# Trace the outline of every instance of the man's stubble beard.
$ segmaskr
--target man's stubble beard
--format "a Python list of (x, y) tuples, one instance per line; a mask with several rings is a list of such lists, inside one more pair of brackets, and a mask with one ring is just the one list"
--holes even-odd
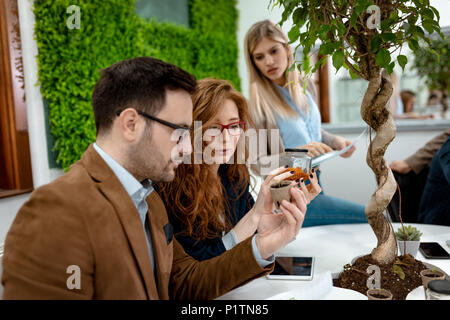
[(171, 160), (167, 162), (152, 139), (151, 127), (147, 127), (141, 139), (137, 144), (129, 146), (127, 151), (128, 161), (128, 168), (126, 168), (138, 181), (142, 181), (146, 179), (150, 179), (154, 182), (171, 182), (174, 178), (174, 169), (171, 168)]

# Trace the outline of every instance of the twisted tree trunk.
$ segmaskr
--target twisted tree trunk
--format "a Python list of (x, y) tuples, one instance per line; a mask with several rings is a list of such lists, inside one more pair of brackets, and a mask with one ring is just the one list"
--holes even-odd
[(375, 174), (378, 185), (378, 188), (371, 197), (368, 204), (365, 209), (365, 213), (369, 223), (377, 238), (377, 246), (371, 253), (373, 259), (382, 264), (392, 263), (397, 255), (397, 244), (395, 234), (392, 226), (383, 214), (387, 206), (390, 202), (396, 190), (396, 182), (391, 170), (383, 157), (388, 146), (395, 137), (396, 133), (396, 129), (394, 121), (387, 109), (386, 105), (392, 94), (393, 88), (390, 80), (387, 75), (381, 75), (381, 70), (375, 63), (374, 59), (370, 57), (363, 61), (360, 67), (367, 76), (369, 83), (368, 88), (362, 102), (361, 109), (361, 114), (363, 119), (376, 133), (375, 137), (370, 143), (366, 159), (367, 163)]

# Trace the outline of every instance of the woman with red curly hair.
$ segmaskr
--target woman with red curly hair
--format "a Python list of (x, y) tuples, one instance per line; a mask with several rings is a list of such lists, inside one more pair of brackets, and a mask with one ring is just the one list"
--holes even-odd
[[(256, 203), (249, 190), (250, 182), (250, 174), (246, 163), (248, 156), (244, 135), (250, 120), (247, 109), (247, 100), (226, 81), (209, 78), (198, 81), (196, 90), (193, 95), (193, 121), (201, 121), (201, 128), (192, 134), (194, 138), (201, 134), (201, 147), (194, 144), (200, 139), (193, 139), (194, 143), (191, 164), (181, 163), (176, 172), (175, 179), (169, 183), (161, 183), (155, 186), (165, 203), (168, 215), (177, 239), (183, 246), (186, 252), (198, 260), (205, 260), (219, 255), (252, 235), (256, 232), (260, 218), (264, 201), (271, 200), (268, 184), (276, 175), (277, 180), (282, 180), (291, 176), (292, 172), (284, 172), (286, 168), (277, 168), (262, 184)], [(303, 183), (298, 182), (308, 203), (321, 191), (314, 172), (312, 178), (312, 191), (308, 191)], [(244, 148), (238, 147), (239, 143), (244, 143)], [(198, 161), (199, 154), (202, 161)]]

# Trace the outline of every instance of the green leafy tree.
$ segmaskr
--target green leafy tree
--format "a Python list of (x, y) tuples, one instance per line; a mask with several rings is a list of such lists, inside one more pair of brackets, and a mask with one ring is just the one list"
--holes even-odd
[(449, 36), (444, 38), (439, 38), (431, 40), (431, 55), (430, 50), (421, 47), (414, 52), (414, 61), (413, 68), (416, 69), (418, 75), (425, 78), (425, 82), (429, 89), (432, 90), (436, 89), (442, 92), (442, 95), (440, 101), (443, 107), (442, 112), (442, 116), (445, 117), (445, 114), (448, 108), (447, 101), (448, 93), (450, 89), (450, 40)]
[[(369, 81), (361, 106), (361, 116), (376, 134), (370, 143), (367, 155), (367, 163), (374, 173), (379, 187), (369, 201), (365, 210), (368, 221), (378, 240), (377, 246), (372, 252), (372, 256), (378, 263), (393, 263), (397, 253), (397, 246), (394, 230), (383, 214), (396, 190), (396, 181), (384, 158), (385, 151), (396, 134), (395, 122), (385, 106), (391, 96), (393, 89), (388, 74), (392, 73), (397, 62), (403, 69), (408, 62), (406, 55), (398, 55), (396, 60), (392, 60), (393, 53), (404, 45), (408, 45), (413, 52), (419, 48), (419, 40), (423, 40), (427, 45), (431, 43), (425, 33), (440, 32), (439, 23), (439, 12), (429, 4), (429, 0), (372, 0), (271, 0), (272, 6), (279, 6), (283, 9), (281, 25), (291, 16), (294, 24), (288, 33), (291, 43), (298, 40), (303, 52), (303, 59), (296, 67), (307, 76), (316, 71), (326, 60), (327, 56), (331, 56), (334, 67), (338, 70), (342, 67), (346, 68), (354, 79), (359, 77)], [(321, 58), (314, 65), (310, 65), (310, 53), (320, 40), (319, 54)]]

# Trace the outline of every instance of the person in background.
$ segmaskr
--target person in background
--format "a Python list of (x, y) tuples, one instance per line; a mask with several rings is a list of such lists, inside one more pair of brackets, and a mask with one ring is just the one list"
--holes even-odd
[(431, 91), (430, 91), (428, 99), (426, 105), (429, 109), (428, 112), (432, 114), (437, 116), (438, 118), (445, 119), (447, 118), (447, 111), (448, 107), (447, 98), (448, 94), (444, 91), (436, 89), (435, 89)]
[[(397, 75), (394, 71), (388, 76), (391, 80), (393, 89), (391, 97), (386, 105), (393, 118), (397, 120), (406, 119), (426, 119), (433, 117), (430, 115), (420, 115), (414, 112), (413, 111), (416, 100), (416, 94), (409, 90), (400, 90), (400, 86)], [(385, 75), (388, 75), (385, 69), (381, 72)]]
[(450, 226), (450, 139), (449, 135), (444, 143), (434, 156), (431, 162), (429, 171), (426, 183), (419, 207), (418, 221), (419, 223), (443, 225)]
[[(263, 212), (262, 207), (265, 197), (269, 199), (268, 185), (270, 180), (281, 180), (293, 175), (289, 172), (267, 178), (260, 188), (256, 203), (250, 192), (250, 173), (246, 164), (248, 153), (245, 143), (245, 133), (248, 127), (249, 119), (246, 99), (225, 80), (206, 78), (198, 81), (193, 97), (193, 121), (201, 121), (202, 126), (197, 133), (193, 133), (194, 139), (198, 134), (204, 137), (200, 152), (204, 159), (201, 163), (194, 163), (196, 154), (192, 154), (191, 164), (184, 163), (180, 165), (172, 182), (156, 184), (155, 188), (161, 196), (165, 204), (176, 238), (188, 254), (200, 261), (206, 260), (218, 256), (231, 249), (237, 244), (254, 235)], [(297, 180), (296, 185), (305, 196), (308, 204), (321, 190), (315, 173), (311, 173), (312, 188), (310, 193), (304, 183)], [(286, 168), (281, 168), (276, 172), (283, 172)]]
[(400, 93), (401, 98), (403, 106), (403, 113), (407, 114), (411, 112), (413, 112), (415, 103), (416, 103), (416, 95), (413, 91), (407, 90), (402, 90)]
[[(340, 150), (350, 145), (350, 141), (340, 136), (330, 134), (321, 128), (321, 119), (319, 110), (307, 85), (306, 94), (301, 86), (303, 81), (297, 69), (288, 70), (294, 62), (293, 54), (287, 37), (279, 26), (268, 20), (264, 20), (254, 24), (248, 31), (245, 38), (245, 52), (249, 78), (249, 111), (256, 128), (260, 133), (266, 130), (271, 134), (275, 133), (275, 138), (267, 135), (267, 142), (263, 142), (267, 147), (267, 155), (259, 148), (258, 163), (251, 168), (261, 176), (263, 157), (278, 157), (286, 148), (308, 149), (308, 154), (313, 157), (335, 150)], [(363, 205), (330, 196), (322, 192), (308, 205), (308, 214), (302, 226), (309, 226), (325, 224), (356, 223), (367, 222)], [(355, 150), (354, 146), (340, 156), (347, 158), (351, 156)], [(318, 176), (320, 183), (320, 170)]]
[(391, 81), (393, 87), (393, 91), (391, 96), (387, 104), (387, 107), (394, 119), (403, 119), (405, 118), (404, 113), (404, 107), (402, 99), (401, 99), (399, 82), (397, 74), (393, 71), (389, 76), (384, 68), (382, 72), (384, 75), (388, 75)]
[(440, 91), (436, 90), (434, 90), (430, 92), (426, 105), (427, 106), (435, 106), (440, 104)]
[[(450, 135), (450, 128), (443, 132), (432, 139), (413, 154), (404, 160), (395, 160), (391, 162), (389, 166), (393, 172), (401, 193), (396, 192), (388, 208), (391, 215), (395, 221), (400, 222), (400, 212), (404, 222), (417, 223), (423, 217), (419, 217), (420, 212), (419, 209), (422, 208), (422, 212), (425, 206), (421, 205), (421, 200), (424, 196), (425, 186), (428, 184), (429, 176), (431, 173), (431, 163), (433, 158), (443, 145)], [(438, 188), (438, 184), (428, 187), (428, 190), (433, 191), (433, 187)], [(431, 204), (430, 208), (439, 204)], [(431, 198), (425, 195), (427, 199)]]
[[(393, 118), (397, 120), (406, 119), (424, 119), (433, 118), (433, 115), (420, 115), (412, 111), (416, 100), (416, 94), (409, 90), (402, 90), (401, 91), (397, 74), (394, 72), (389, 75), (393, 86), (393, 91), (391, 97), (387, 103), (387, 107)], [(387, 72), (383, 69), (383, 74), (387, 75)]]
[(420, 115), (415, 112), (414, 111), (414, 106), (416, 102), (416, 95), (413, 91), (409, 90), (402, 90), (400, 94), (403, 106), (403, 116), (408, 119), (426, 119), (435, 117), (431, 114), (427, 115)]
[(403, 174), (407, 174), (412, 170), (415, 174), (419, 174), (425, 167), (428, 167), (431, 161), (435, 154), (442, 146), (449, 136), (450, 134), (450, 129), (446, 129), (444, 132), (436, 136), (413, 154), (409, 157), (403, 160), (395, 160), (390, 163), (390, 168), (394, 171)]

